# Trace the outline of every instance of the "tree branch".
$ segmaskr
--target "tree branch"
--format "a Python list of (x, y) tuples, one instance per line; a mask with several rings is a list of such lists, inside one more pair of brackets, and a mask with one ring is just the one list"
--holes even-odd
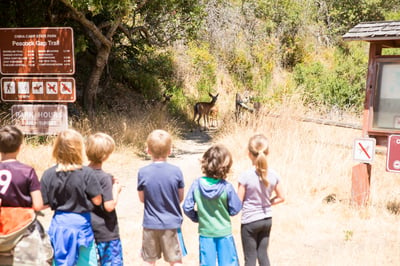
[(70, 1), (68, 0), (58, 0), (61, 2), (69, 8), (72, 14), (73, 18), (83, 25), (88, 31), (89, 35), (92, 39), (98, 48), (99, 48), (100, 43), (105, 46), (111, 48), (112, 44), (111, 40), (104, 36), (100, 29), (91, 21), (87, 19), (86, 18), (83, 13), (79, 11), (74, 7), (72, 5)]

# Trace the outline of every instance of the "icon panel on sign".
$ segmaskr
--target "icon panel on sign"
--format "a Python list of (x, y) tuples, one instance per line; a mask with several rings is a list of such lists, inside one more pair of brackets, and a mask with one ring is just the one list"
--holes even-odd
[(4, 82), (4, 93), (7, 94), (15, 94), (15, 82), (13, 81), (6, 81), (8, 82)]
[(58, 86), (57, 82), (47, 82), (46, 85), (46, 93), (49, 94), (57, 94), (58, 92)]
[(18, 84), (18, 94), (29, 94), (29, 82), (25, 81), (19, 81)]
[(62, 82), (60, 83), (61, 87), (61, 94), (72, 94), (72, 82)]
[(43, 94), (44, 89), (43, 88), (43, 82), (32, 82), (32, 93), (35, 94)]

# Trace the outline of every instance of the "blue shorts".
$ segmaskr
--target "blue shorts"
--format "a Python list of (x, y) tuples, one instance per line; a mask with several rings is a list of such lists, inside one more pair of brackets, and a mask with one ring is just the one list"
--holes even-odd
[(200, 259), (200, 265), (209, 266), (215, 266), (217, 261), (220, 266), (239, 266), (239, 261), (236, 248), (234, 239), (232, 235), (229, 235), (224, 237), (205, 237), (201, 236), (199, 237), (200, 251), (199, 257)]
[(113, 240), (106, 242), (98, 242), (97, 245), (97, 249), (99, 257), (100, 265), (103, 266), (122, 266), (123, 264), (123, 254), (122, 247), (120, 239), (115, 239), (117, 240)]

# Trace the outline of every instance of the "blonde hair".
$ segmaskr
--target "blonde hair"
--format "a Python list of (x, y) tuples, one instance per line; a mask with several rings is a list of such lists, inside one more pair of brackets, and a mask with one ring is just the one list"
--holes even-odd
[(262, 134), (257, 134), (252, 136), (249, 140), (248, 145), (248, 149), (250, 153), (253, 157), (253, 164), (254, 164), (256, 168), (256, 172), (265, 186), (268, 186), (269, 184), (267, 177), (268, 171), (268, 165), (266, 156), (268, 155), (269, 150), (268, 141), (266, 137)]
[(71, 171), (82, 168), (83, 158), (83, 138), (81, 134), (75, 130), (71, 129), (67, 129), (58, 135), (53, 146), (53, 150), (52, 154), (56, 161), (58, 165), (56, 171)]
[(204, 154), (201, 161), (201, 167), (204, 174), (208, 177), (219, 179), (226, 179), (227, 175), (229, 172), (233, 162), (231, 153), (224, 145), (218, 144), (209, 148)]
[(171, 137), (169, 133), (163, 130), (159, 129), (153, 131), (148, 135), (146, 143), (147, 143), (147, 147), (150, 152), (152, 157), (155, 159), (162, 159), (167, 158), (171, 150), (172, 142), (172, 141)]
[(105, 161), (115, 149), (115, 143), (114, 139), (110, 136), (104, 133), (100, 132), (94, 134), (89, 136), (86, 142), (86, 154), (89, 160), (94, 163), (101, 163)]

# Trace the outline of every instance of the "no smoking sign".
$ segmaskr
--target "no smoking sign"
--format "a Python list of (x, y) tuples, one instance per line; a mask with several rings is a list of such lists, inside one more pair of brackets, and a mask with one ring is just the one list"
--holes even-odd
[(386, 170), (390, 172), (400, 172), (400, 135), (390, 135), (388, 138), (388, 147), (387, 151), (386, 166), (387, 164)]
[(374, 158), (376, 142), (375, 138), (359, 138), (354, 140), (354, 147), (353, 152), (354, 150), (353, 156), (354, 160), (355, 160), (366, 163), (370, 163), (372, 162)]

